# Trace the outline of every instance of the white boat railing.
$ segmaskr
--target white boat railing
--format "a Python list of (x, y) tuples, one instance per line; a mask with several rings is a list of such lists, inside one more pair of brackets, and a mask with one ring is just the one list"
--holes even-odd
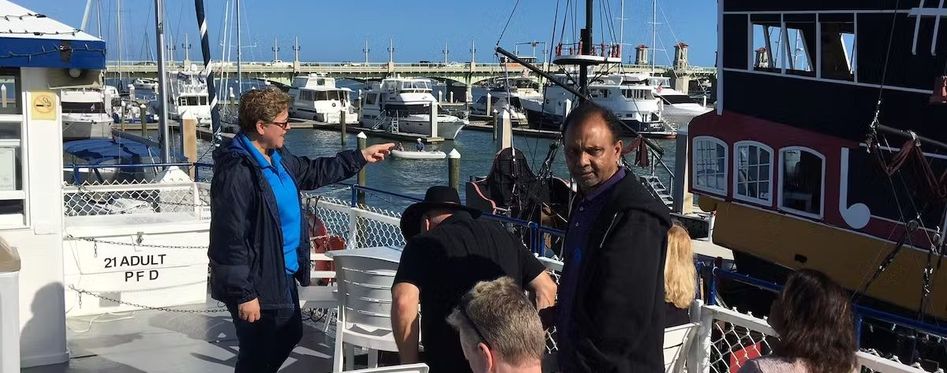
[[(685, 366), (689, 372), (705, 372), (726, 373), (737, 370), (749, 358), (771, 354), (773, 350), (773, 345), (778, 339), (775, 332), (765, 319), (717, 306), (704, 305), (698, 300), (692, 310), (692, 320), (700, 322), (697, 338), (692, 339), (691, 345), (687, 347)], [(399, 229), (400, 213), (374, 208), (360, 204), (356, 207), (351, 207), (349, 202), (342, 199), (323, 196), (316, 207), (320, 217), (326, 224), (331, 234), (339, 235), (346, 238), (346, 247), (399, 246), (405, 244)], [(859, 351), (857, 357), (859, 366), (874, 372), (906, 372), (919, 373), (923, 370), (903, 364), (894, 357), (887, 359), (871, 352)], [(564, 262), (548, 258), (539, 258), (557, 280)], [(553, 355), (557, 350), (555, 328), (547, 331), (547, 352)]]

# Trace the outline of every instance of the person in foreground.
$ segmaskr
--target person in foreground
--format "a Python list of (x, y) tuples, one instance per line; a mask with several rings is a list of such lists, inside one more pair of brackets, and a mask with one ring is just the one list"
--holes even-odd
[(294, 156), (284, 146), (285, 136), (289, 130), (288, 111), (291, 97), (275, 88), (245, 92), (240, 100), (239, 111), (240, 133), (214, 152), (214, 177), (211, 184), (211, 212), (209, 256), (211, 297), (225, 304), (232, 316), (239, 344), (235, 372), (276, 372), (302, 337), (302, 327), (296, 283), (307, 287), (310, 282), (310, 242), (302, 217), (299, 191), (315, 189), (354, 176), (365, 164), (382, 161), (394, 144), (373, 145), (361, 151), (343, 151), (332, 157), (312, 159)]
[(563, 372), (663, 372), (664, 292), (664, 271), (667, 233), (671, 223), (668, 208), (652, 196), (635, 176), (621, 166), (620, 159), (623, 144), (619, 137), (622, 123), (608, 110), (587, 100), (570, 113), (565, 122), (564, 149), (567, 166), (579, 189), (569, 220), (564, 249), (564, 265), (556, 309), (557, 329), (560, 333), (558, 361)]
[(801, 269), (790, 275), (781, 293), (772, 305), (768, 321), (779, 336), (779, 343), (774, 346), (774, 354), (750, 360), (740, 369), (739, 373), (774, 373), (783, 372), (806, 373), (846, 373), (857, 372), (856, 357), (857, 345), (854, 332), (852, 308), (846, 291), (822, 273), (811, 269)]
[[(521, 241), (497, 223), (478, 219), (480, 211), (461, 205), (456, 189), (444, 186), (436, 186), (428, 189), (423, 201), (409, 206), (402, 215), (400, 226), (407, 243), (402, 253), (392, 289), (393, 301), (391, 313), (392, 325), (402, 364), (419, 362), (419, 330), (423, 337), (426, 362), (434, 373), (470, 372), (470, 368), (467, 363), (456, 331), (447, 324), (446, 317), (459, 303), (462, 296), (478, 282), (509, 276), (524, 288), (529, 288), (535, 293), (539, 309), (551, 306), (555, 301), (556, 285), (541, 263), (526, 248)], [(419, 303), (423, 314), (419, 321)]]
[(665, 302), (665, 328), (690, 323), (689, 308), (695, 297), (696, 289), (696, 271), (691, 239), (686, 229), (676, 220), (668, 232), (667, 251), (664, 272)]
[(461, 347), (473, 373), (540, 373), (542, 356), (545, 350), (545, 334), (536, 310), (530, 303), (523, 291), (512, 278), (502, 277), (496, 280), (478, 283), (464, 295), (457, 307), (447, 318), (447, 322), (458, 331)]

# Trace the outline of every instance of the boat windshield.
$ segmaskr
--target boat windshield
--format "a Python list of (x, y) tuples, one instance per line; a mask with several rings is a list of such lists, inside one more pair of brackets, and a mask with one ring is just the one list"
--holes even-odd
[(621, 91), (624, 96), (629, 99), (652, 99), (653, 97), (652, 92), (650, 88), (643, 89), (627, 88), (623, 88)]
[(105, 107), (104, 102), (70, 102), (64, 101), (61, 102), (62, 108), (62, 113), (105, 113)]
[(401, 91), (413, 91), (417, 92), (430, 91), (431, 87), (429, 83), (425, 81), (403, 81), (401, 87)]

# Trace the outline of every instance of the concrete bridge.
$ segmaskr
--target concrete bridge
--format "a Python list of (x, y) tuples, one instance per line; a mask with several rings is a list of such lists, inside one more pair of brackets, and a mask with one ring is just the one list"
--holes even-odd
[[(522, 66), (515, 63), (502, 64), (498, 63), (397, 63), (389, 62), (377, 63), (297, 62), (250, 62), (241, 64), (241, 72), (245, 78), (262, 79), (289, 84), (294, 76), (302, 74), (319, 73), (332, 77), (360, 80), (373, 80), (398, 75), (406, 77), (421, 77), (450, 82), (455, 82), (468, 87), (481, 81), (506, 75), (517, 76), (527, 70)], [(157, 78), (157, 67), (154, 61), (127, 61), (120, 64), (112, 60), (107, 65), (106, 78)], [(705, 79), (716, 80), (716, 69), (692, 66), (675, 68), (664, 66), (655, 66), (654, 74), (668, 76), (675, 80), (686, 77), (688, 81), (696, 81)], [(236, 62), (218, 62), (212, 65), (217, 76), (224, 74), (235, 77), (237, 70)], [(651, 72), (653, 66), (626, 64), (622, 66), (625, 72)], [(167, 67), (169, 71), (181, 70), (192, 62), (174, 63)]]

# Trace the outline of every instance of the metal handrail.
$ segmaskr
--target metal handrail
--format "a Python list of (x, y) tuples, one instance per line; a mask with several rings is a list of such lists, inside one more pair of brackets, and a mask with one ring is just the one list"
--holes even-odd
[[(857, 304), (852, 305), (854, 309), (856, 337), (860, 342), (861, 331), (864, 318), (868, 318), (939, 336), (947, 336), (947, 327), (929, 323), (905, 317), (891, 312), (883, 311), (868, 306)], [(718, 292), (718, 283), (720, 278), (752, 286), (759, 289), (777, 293), (781, 291), (783, 286), (774, 282), (758, 279), (748, 275), (723, 269), (715, 265), (707, 266), (702, 263), (697, 263), (699, 273), (709, 272), (711, 279), (708, 300), (708, 304), (715, 305)]]
[[(513, 224), (527, 228), (530, 233), (529, 247), (531, 252), (542, 255), (543, 251), (542, 241), (541, 239), (542, 235), (547, 233), (561, 237), (565, 235), (564, 231), (554, 228), (540, 225), (534, 222), (524, 220), (495, 214), (484, 213), (481, 216), (486, 219), (503, 223)], [(350, 207), (358, 207), (360, 194), (367, 192), (381, 194), (404, 199), (414, 202), (423, 201), (420, 198), (356, 184), (342, 184), (350, 187), (351, 191)]]

